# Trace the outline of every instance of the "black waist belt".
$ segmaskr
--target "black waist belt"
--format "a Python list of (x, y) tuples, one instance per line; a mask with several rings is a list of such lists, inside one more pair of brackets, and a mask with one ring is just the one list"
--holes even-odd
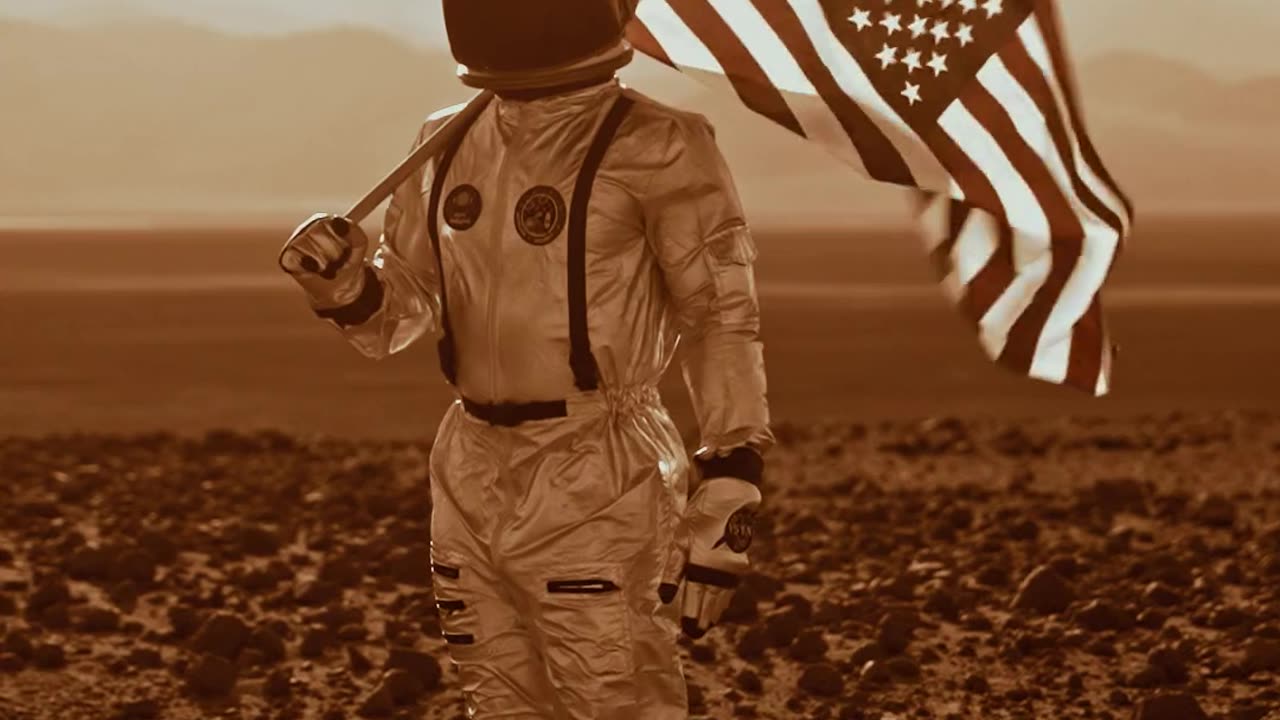
[(471, 415), (491, 425), (506, 427), (514, 427), (529, 421), (568, 417), (567, 406), (565, 400), (522, 403), (501, 403), (493, 404), (479, 403), (463, 397), (462, 402), (465, 410)]

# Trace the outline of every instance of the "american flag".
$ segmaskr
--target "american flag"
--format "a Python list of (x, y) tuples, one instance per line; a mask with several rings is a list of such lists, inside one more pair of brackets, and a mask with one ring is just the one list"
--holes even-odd
[(817, 144), (871, 178), (920, 190), (920, 224), (946, 294), (973, 324), (988, 356), (1022, 374), (1103, 395), (1109, 390), (1113, 350), (1102, 314), (1101, 289), (1132, 226), (1133, 206), (1104, 167), (1085, 130), (1052, 0), (642, 0), (627, 35), (638, 51), (711, 84), (727, 84), (748, 108)]

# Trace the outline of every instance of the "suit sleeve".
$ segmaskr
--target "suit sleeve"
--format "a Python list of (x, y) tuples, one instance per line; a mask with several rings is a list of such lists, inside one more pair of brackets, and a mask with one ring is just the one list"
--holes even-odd
[(753, 269), (757, 251), (727, 165), (716, 145), (711, 127), (701, 116), (676, 117), (665, 134), (651, 148), (661, 156), (643, 198), (647, 238), (658, 259), (681, 325), (682, 371), (699, 424), (702, 443), (695, 457), (705, 477), (725, 475), (759, 482), (762, 454), (773, 444), (766, 393), (766, 377), (760, 333), (760, 314)]
[[(421, 169), (395, 190), (385, 214), (382, 233), (371, 256), (366, 261), (364, 286), (360, 297), (349, 306), (324, 313), (354, 347), (368, 357), (379, 359), (403, 350), (424, 335), (439, 332), (440, 282), (428, 232), (425, 203), (421, 190), (431, 170), (429, 166)], [(415, 149), (438, 125), (439, 121), (433, 119), (425, 123), (414, 142)]]

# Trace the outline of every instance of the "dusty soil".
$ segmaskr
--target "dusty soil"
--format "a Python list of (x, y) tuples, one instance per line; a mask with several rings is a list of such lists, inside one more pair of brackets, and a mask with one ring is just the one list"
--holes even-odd
[[(1104, 718), (1256, 720), (1280, 712), (1280, 416), (1238, 414), (1099, 421), (967, 422), (950, 419), (878, 425), (778, 426), (780, 445), (771, 455), (764, 523), (753, 550), (756, 566), (721, 628), (684, 648), (693, 716), (783, 718)], [(426, 445), (214, 431), (198, 438), (159, 434), (126, 437), (74, 436), (0, 439), (0, 719), (103, 718), (457, 718), (461, 699), (438, 633), (427, 568)]]

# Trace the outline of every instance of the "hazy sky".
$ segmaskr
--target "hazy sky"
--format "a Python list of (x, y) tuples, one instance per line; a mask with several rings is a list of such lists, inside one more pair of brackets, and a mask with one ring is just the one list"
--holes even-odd
[[(1235, 76), (1280, 73), (1280, 53), (1275, 52), (1275, 38), (1280, 35), (1280, 0), (1067, 0), (1061, 4), (1072, 46), (1085, 55), (1116, 49), (1136, 49), (1179, 59), (1212, 71)], [(144, 17), (177, 17), (202, 25), (237, 31), (281, 32), (337, 24), (360, 24), (392, 32), (420, 43), (443, 44), (439, 0), (0, 0), (0, 15), (61, 22), (86, 22)]]

